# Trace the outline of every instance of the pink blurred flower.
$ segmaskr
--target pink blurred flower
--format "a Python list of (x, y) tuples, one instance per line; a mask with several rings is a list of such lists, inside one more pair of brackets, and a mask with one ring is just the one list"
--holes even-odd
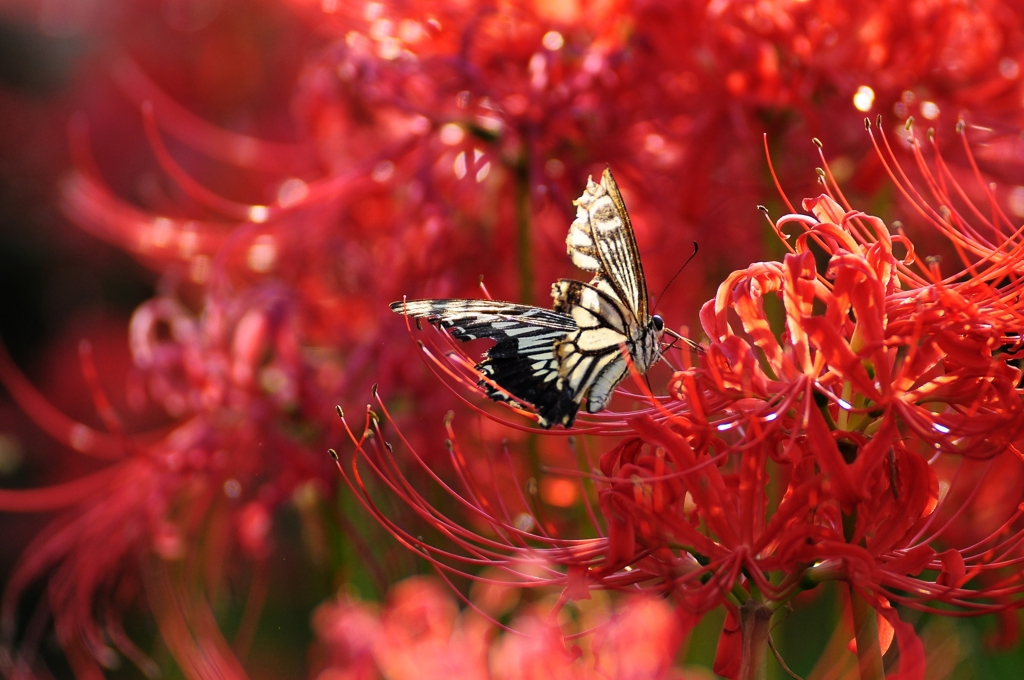
[(418, 577), (394, 585), (382, 610), (349, 598), (321, 606), (314, 615), (314, 627), (327, 654), (326, 666), (317, 676), (318, 680), (365, 679), (405, 680), (415, 678), (441, 680), (453, 677), (484, 680), (539, 680), (545, 678), (584, 680), (611, 678), (626, 680), (682, 678), (671, 665), (682, 637), (674, 614), (663, 600), (639, 597), (626, 598), (613, 607), (606, 604), (589, 608), (585, 618), (597, 627), (568, 647), (564, 639), (568, 627), (537, 611), (518, 616), (504, 633), (474, 609), (459, 610), (448, 587), (438, 580)]

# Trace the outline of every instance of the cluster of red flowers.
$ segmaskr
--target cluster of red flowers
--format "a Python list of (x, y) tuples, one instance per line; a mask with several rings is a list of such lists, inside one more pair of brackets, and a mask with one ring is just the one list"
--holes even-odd
[[(357, 450), (348, 483), (399, 539), (446, 571), (474, 578), (475, 564), (498, 566), (521, 587), (560, 586), (564, 600), (588, 599), (591, 588), (637, 588), (671, 597), (690, 626), (719, 604), (730, 611), (720, 644), (716, 673), (748, 678), (746, 640), (799, 593), (824, 581), (841, 580), (895, 632), (901, 651), (901, 678), (923, 678), (924, 652), (910, 625), (900, 621), (893, 603), (938, 613), (951, 604), (964, 613), (1002, 612), (1024, 604), (1019, 568), (1024, 528), (1018, 497), (997, 510), (994, 524), (961, 526), (964, 506), (987, 484), (984, 473), (994, 466), (1019, 472), (1024, 426), (1019, 359), (1021, 316), (1017, 262), (1024, 245), (1020, 233), (998, 209), (988, 218), (967, 201), (964, 208), (983, 225), (977, 229), (954, 205), (968, 194), (943, 163), (930, 170), (913, 135), (908, 141), (939, 211), (909, 184), (886, 142), (878, 155), (923, 222), (949, 238), (963, 258), (962, 269), (942, 274), (939, 261), (918, 261), (911, 240), (879, 219), (838, 203), (845, 200), (825, 167), (822, 180), (831, 194), (803, 202), (810, 215), (789, 214), (772, 223), (789, 252), (781, 262), (760, 262), (730, 275), (700, 313), (709, 341), (693, 367), (674, 373), (667, 398), (650, 397), (650, 406), (613, 418), (583, 417), (583, 433), (626, 437), (583, 476), (595, 480), (602, 521), (594, 521), (598, 539), (556, 538), (525, 509), (520, 515), (484, 495), (466, 467), (466, 454), (451, 443), (452, 460), (465, 487), (456, 497), (486, 529), (477, 531), (441, 514), (397, 472), (385, 432), (370, 412), (362, 436), (349, 432)], [(374, 504), (358, 472), (361, 459), (456, 547), (456, 552), (414, 535), (389, 521)], [(774, 331), (765, 300), (781, 300), (783, 327)]]
[[(130, 432), (93, 378), (92, 396), (108, 434), (54, 413), (7, 359), (0, 360), (0, 377), (27, 414), (72, 450), (111, 461), (109, 468), (62, 486), (0, 494), (4, 510), (71, 509), (35, 541), (8, 584), (3, 615), (8, 647), (20, 635), (31, 649), (36, 633), (13, 631), (18, 600), (29, 583), (51, 571), (49, 598), (59, 638), (77, 674), (97, 676), (118, 650), (146, 670), (153, 665), (120, 628), (122, 613), (143, 601), (186, 675), (245, 675), (216, 625), (210, 603), (239, 563), (265, 564), (279, 508), (333, 494), (335, 474), (322, 452), (343, 434), (332, 405), (361, 402), (373, 382), (384, 386), (408, 451), (423, 451), (422, 473), (447, 484), (430, 466), (451, 459), (466, 489), (446, 518), (405, 479), (420, 469), (394, 459), (374, 418), (352, 440), (415, 515), (465, 549), (458, 557), (383, 514), (369, 493), (363, 498), (390, 530), (440, 565), (475, 577), (482, 566), (497, 566), (522, 585), (566, 587), (563, 600), (586, 598), (590, 588), (634, 587), (673, 595), (686, 624), (722, 603), (738, 622), (750, 598), (775, 611), (810, 583), (841, 579), (896, 628), (906, 666), (917, 664), (911, 632), (889, 605), (942, 601), (991, 612), (1016, 602), (1017, 497), (1005, 493), (998, 511), (965, 529), (988, 469), (1011, 469), (1021, 405), (1012, 353), (1019, 322), (1015, 276), (1020, 240), (1007, 217), (968, 209), (977, 230), (952, 207), (977, 190), (958, 185), (962, 168), (914, 166), (936, 209), (915, 192), (889, 150), (870, 156), (850, 104), (903, 119), (956, 113), (991, 130), (982, 150), (987, 174), (1013, 171), (1006, 132), (1018, 129), (1024, 37), (1019, 9), (1005, 3), (866, 2), (599, 3), (491, 2), (388, 4), (290, 1), (309, 48), (288, 97), (300, 142), (287, 145), (218, 129), (189, 112), (146, 76), (154, 48), (136, 44), (108, 65), (114, 83), (139, 106), (147, 145), (174, 187), (135, 193), (148, 199), (142, 208), (113, 192), (91, 158), (87, 126), (72, 125), (74, 168), (62, 185), (62, 210), (78, 225), (135, 255), (161, 275), (161, 294), (136, 310), (128, 334), (143, 395), (165, 412), (169, 425), (152, 433)], [(386, 304), (403, 296), (470, 294), (482, 273), (495, 296), (530, 302), (569, 267), (561, 244), (583, 179), (613, 165), (636, 225), (648, 278), (656, 289), (673, 274), (696, 238), (703, 247), (687, 276), (699, 282), (673, 295), (673, 310), (694, 310), (714, 287), (709, 272), (733, 271), (699, 315), (709, 342), (700, 356), (681, 355), (667, 394), (627, 417), (584, 419), (578, 433), (624, 437), (583, 474), (597, 486), (541, 475), (537, 494), (519, 495), (511, 481), (537, 461), (506, 446), (510, 476), (463, 448), (449, 419), (451, 451), (438, 451), (428, 427), (449, 408), (431, 371), (421, 370)], [(776, 233), (799, 226), (785, 261), (746, 265), (763, 257), (753, 206), (768, 199), (759, 133), (767, 129), (785, 184), (809, 168), (806, 139), (817, 133), (840, 151), (832, 170), (862, 191), (874, 191), (887, 170), (901, 189), (900, 202), (946, 237), (965, 265), (954, 275), (933, 262), (917, 268), (909, 238), (850, 208), (839, 194), (807, 203), (814, 217), (787, 216), (774, 222)], [(586, 538), (558, 538), (579, 528), (545, 517), (539, 500), (589, 504), (596, 487), (598, 509), (586, 505)], [(230, 29), (199, 12), (189, 30), (210, 31), (207, 56), (236, 43)], [(486, 423), (474, 444), (491, 451), (507, 433)], [(5, 669), (32, 667), (32, 655), (0, 658)], [(530, 445), (542, 454), (562, 444), (555, 438)], [(266, 583), (252, 577), (254, 613)], [(225, 16), (249, 10), (227, 1)], [(783, 306), (762, 304), (775, 291)]]
[[(393, 680), (464, 678), (475, 680), (587, 680), (612, 677), (627, 680), (650, 680), (675, 678), (672, 665), (681, 633), (671, 609), (664, 600), (635, 596), (614, 606), (609, 601), (593, 601), (577, 625), (549, 618), (540, 606), (517, 615), (512, 631), (497, 639), (492, 617), (509, 611), (519, 600), (514, 588), (495, 586), (483, 590), (472, 608), (460, 613), (445, 583), (419, 577), (400, 582), (391, 590), (384, 610), (348, 597), (323, 605), (314, 613), (313, 622), (324, 650), (323, 669), (316, 677), (320, 680), (373, 680), (383, 677)], [(580, 637), (570, 652), (563, 643), (567, 627), (592, 626), (600, 633)]]

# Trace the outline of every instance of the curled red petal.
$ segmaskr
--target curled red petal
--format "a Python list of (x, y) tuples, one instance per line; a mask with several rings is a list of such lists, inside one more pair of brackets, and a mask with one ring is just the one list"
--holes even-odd
[(879, 614), (886, 619), (893, 628), (900, 652), (899, 667), (898, 671), (890, 675), (888, 680), (925, 680), (925, 653), (922, 641), (916, 634), (912, 625), (901, 621), (896, 611), (887, 605), (883, 605), (878, 610)]
[(567, 584), (565, 590), (566, 597), (575, 601), (586, 600), (591, 599), (588, 581), (588, 570), (586, 566), (580, 565), (572, 565), (567, 570)]
[(954, 588), (958, 588), (964, 584), (967, 580), (965, 563), (962, 554), (958, 551), (952, 548), (942, 552), (938, 556), (942, 564), (942, 568), (939, 575), (936, 579), (936, 584), (949, 586)]
[(718, 675), (733, 680), (738, 676), (742, 654), (742, 636), (739, 618), (733, 611), (729, 609), (719, 638), (713, 668), (713, 672)]
[(900, 557), (885, 564), (884, 567), (886, 571), (901, 575), (917, 575), (935, 558), (935, 550), (926, 544), (921, 544), (916, 546), (905, 553)]
[(809, 448), (814, 452), (815, 458), (826, 474), (828, 487), (844, 507), (851, 507), (864, 499), (864, 495), (851, 478), (847, 465), (840, 452), (835, 440), (822, 415), (816, 408), (809, 408), (807, 419), (807, 434), (809, 441)]

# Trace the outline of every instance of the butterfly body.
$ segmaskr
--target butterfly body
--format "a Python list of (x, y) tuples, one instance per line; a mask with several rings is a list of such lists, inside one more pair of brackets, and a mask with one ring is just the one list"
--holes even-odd
[(422, 300), (392, 303), (391, 310), (438, 324), (460, 340), (487, 338), (497, 341), (476, 367), (481, 374), (480, 384), (493, 400), (522, 402), (534, 407), (541, 427), (571, 426), (583, 401), (591, 414), (605, 409), (616, 386), (628, 375), (630, 359), (639, 373), (645, 373), (659, 358), (664, 326), (659, 316), (649, 316), (646, 285), (628, 213), (610, 171), (606, 170), (599, 184), (590, 180), (584, 194), (576, 202), (578, 212), (567, 237), (567, 251), (576, 266), (595, 275), (589, 283), (564, 278), (552, 285), (553, 310), (493, 300), (444, 299)]

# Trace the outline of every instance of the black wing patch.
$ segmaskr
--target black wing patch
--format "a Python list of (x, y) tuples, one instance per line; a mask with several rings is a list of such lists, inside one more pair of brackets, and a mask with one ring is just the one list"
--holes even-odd
[(577, 403), (587, 398), (587, 412), (595, 413), (605, 408), (610, 400), (612, 391), (628, 374), (628, 364), (622, 350), (635, 356), (635, 341), (630, 337), (629, 312), (616, 297), (615, 292), (602, 280), (598, 286), (563, 278), (552, 287), (556, 310), (571, 315), (578, 327), (577, 331), (569, 334), (558, 344), (556, 351), (567, 388)]
[(541, 427), (548, 428), (557, 423), (569, 428), (573, 422), (580, 404), (559, 373), (560, 362), (556, 350), (558, 343), (579, 330), (572, 317), (552, 310), (500, 301), (457, 299), (433, 299), (391, 303), (391, 310), (418, 318), (423, 318), (448, 331), (458, 340), (491, 339), (497, 343), (486, 352), (484, 360), (475, 366), (485, 377), (478, 382), (490, 398), (500, 401), (520, 400), (535, 407)]

